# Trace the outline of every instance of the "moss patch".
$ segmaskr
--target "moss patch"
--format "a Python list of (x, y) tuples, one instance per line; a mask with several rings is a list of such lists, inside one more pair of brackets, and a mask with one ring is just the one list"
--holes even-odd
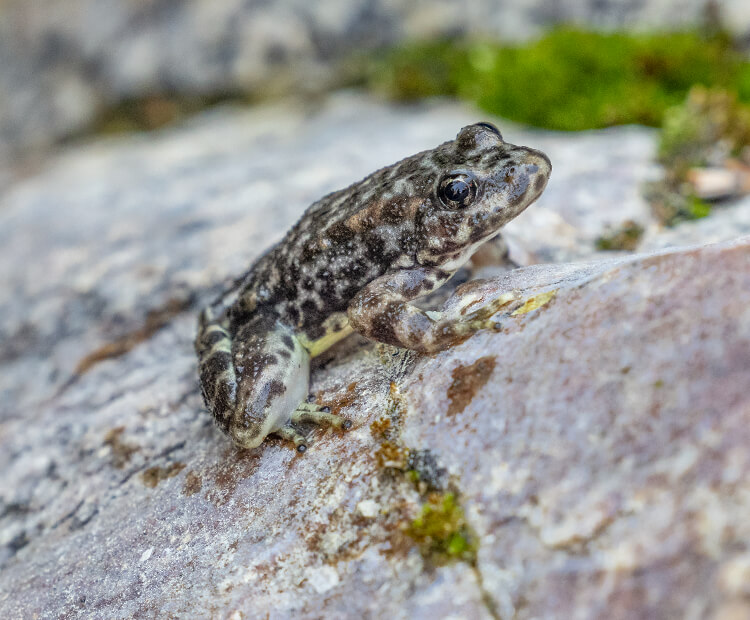
[(692, 85), (721, 86), (734, 90), (742, 100), (750, 100), (750, 65), (725, 36), (698, 32), (653, 34), (597, 33), (561, 26), (537, 40), (521, 45), (503, 45), (497, 42), (457, 40), (409, 43), (398, 46), (367, 63), (362, 80), (365, 85), (394, 99), (405, 101), (438, 95), (455, 96), (473, 101), (485, 111), (522, 123), (559, 130), (580, 130), (630, 123), (658, 126), (668, 108), (681, 102)]
[(709, 89), (702, 86), (692, 88), (683, 102), (666, 111), (658, 145), (658, 158), (665, 168), (662, 180), (646, 185), (645, 194), (657, 219), (668, 226), (682, 221), (703, 218), (711, 213), (711, 205), (701, 198), (700, 184), (691, 182), (691, 173), (702, 167), (725, 168), (733, 163), (746, 169), (750, 161), (750, 106), (741, 102), (736, 92), (717, 88)]
[(448, 561), (460, 560), (474, 563), (476, 556), (476, 544), (467, 524), (463, 510), (456, 500), (454, 493), (431, 493), (422, 507), (420, 514), (411, 522), (406, 531), (407, 535), (418, 544), (423, 555), (438, 563), (444, 563)]
[(608, 230), (596, 240), (596, 244), (597, 249), (607, 251), (634, 251), (637, 247), (644, 233), (644, 228), (639, 224), (631, 220), (626, 220), (619, 227)]

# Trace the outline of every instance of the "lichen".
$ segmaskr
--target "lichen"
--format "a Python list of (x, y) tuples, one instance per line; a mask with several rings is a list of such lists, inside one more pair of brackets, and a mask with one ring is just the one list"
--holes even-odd
[(374, 454), (375, 460), (379, 467), (404, 471), (408, 468), (409, 449), (403, 445), (399, 438), (398, 431), (400, 423), (405, 412), (405, 407), (401, 399), (398, 387), (395, 382), (391, 382), (389, 405), (386, 413), (371, 423), (370, 429), (378, 444)]
[(511, 316), (518, 316), (530, 313), (548, 304), (553, 299), (554, 299), (557, 293), (557, 289), (552, 289), (554, 290), (545, 291), (527, 299), (522, 306), (511, 313)]
[(136, 445), (121, 438), (125, 430), (125, 426), (118, 426), (108, 431), (104, 438), (104, 444), (109, 446), (111, 451), (112, 464), (118, 469), (122, 469), (129, 462), (132, 455), (141, 449)]
[(409, 451), (408, 466), (406, 474), (409, 480), (413, 482), (422, 496), (430, 492), (441, 492), (445, 491), (448, 485), (448, 473), (446, 467), (441, 467), (436, 457), (432, 451), (428, 449), (413, 449)]

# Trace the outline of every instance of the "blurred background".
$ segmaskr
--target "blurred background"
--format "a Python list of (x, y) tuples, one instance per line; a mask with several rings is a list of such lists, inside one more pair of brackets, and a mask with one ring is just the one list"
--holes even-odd
[(433, 95), (452, 95), (473, 100), (487, 111), (542, 127), (571, 130), (626, 123), (660, 124), (665, 106), (679, 102), (693, 83), (730, 88), (744, 101), (750, 100), (750, 68), (741, 54), (750, 44), (750, 6), (745, 0), (554, 0), (476, 0), (466, 3), (431, 0), (263, 0), (4, 0), (0, 5), (0, 136), (5, 152), (38, 148), (83, 131), (154, 127), (224, 99), (254, 101), (291, 93), (317, 94), (345, 85), (358, 85), (401, 100)]
[[(722, 166), (728, 157), (738, 161), (750, 135), (750, 62), (750, 4), (745, 0), (476, 0), (466, 3), (431, 0), (3, 0), (0, 4), (0, 161), (7, 169), (42, 156), (55, 144), (81, 136), (160, 128), (221, 102), (232, 101), (247, 105), (288, 95), (302, 95), (310, 100), (335, 89), (356, 87), (398, 102), (443, 95), (469, 100), (490, 114), (542, 128), (572, 131), (634, 123), (666, 128), (660, 144), (660, 159), (667, 165), (669, 188), (651, 188), (652, 203), (661, 202), (665, 218), (700, 216), (708, 207), (697, 202), (745, 185), (743, 171), (697, 179), (698, 191), (673, 193), (697, 165)], [(698, 126), (696, 116), (711, 121)]]

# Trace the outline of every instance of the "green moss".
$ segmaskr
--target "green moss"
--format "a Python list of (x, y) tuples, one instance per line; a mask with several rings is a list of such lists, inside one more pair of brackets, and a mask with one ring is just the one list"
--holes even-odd
[(420, 482), (420, 477), (419, 472), (413, 469), (411, 469), (406, 472), (407, 479), (409, 479), (412, 483), (416, 484)]
[(658, 157), (664, 168), (663, 179), (646, 187), (645, 193), (657, 218), (668, 226), (682, 221), (703, 218), (711, 213), (711, 205), (696, 195), (701, 193), (691, 169), (708, 166), (719, 167), (726, 166), (729, 160), (738, 159), (747, 164), (750, 150), (750, 107), (740, 101), (736, 92), (717, 88), (710, 89), (700, 86), (692, 87), (682, 104), (667, 109), (659, 138)]
[(726, 158), (739, 156), (750, 143), (750, 107), (739, 102), (736, 93), (721, 89), (708, 89), (701, 87), (694, 87), (683, 102), (667, 110), (660, 136), (658, 151), (660, 161), (671, 171), (674, 178), (681, 180), (689, 167), (723, 164)]
[(699, 219), (710, 215), (712, 208), (710, 204), (694, 195), (692, 185), (671, 179), (668, 170), (665, 178), (659, 181), (646, 184), (644, 188), (645, 197), (650, 205), (652, 212), (658, 221), (667, 226), (673, 226), (684, 221)]
[(705, 201), (695, 196), (688, 196), (684, 214), (685, 219), (690, 220), (701, 219), (706, 217), (711, 214), (712, 209), (711, 205)]
[(427, 501), (423, 506), (420, 514), (408, 527), (406, 533), (418, 544), (423, 555), (438, 563), (457, 560), (474, 562), (476, 555), (476, 544), (466, 522), (463, 510), (452, 493), (433, 493), (428, 496)]
[(636, 222), (627, 219), (619, 228), (611, 230), (599, 237), (596, 241), (596, 245), (597, 249), (607, 251), (616, 251), (621, 250), (628, 251), (632, 251), (636, 249), (644, 233), (644, 228)]
[(566, 27), (555, 29), (536, 41), (514, 47), (497, 43), (459, 40), (432, 42), (416, 42), (396, 47), (369, 65), (364, 84), (397, 100), (407, 100), (436, 95), (453, 95), (473, 101), (486, 111), (519, 122), (560, 130), (580, 130), (627, 123), (659, 125), (665, 110), (679, 103), (693, 84), (730, 87), (738, 92), (741, 99), (750, 100), (750, 66), (723, 35), (705, 36), (697, 32), (654, 34), (595, 33)]

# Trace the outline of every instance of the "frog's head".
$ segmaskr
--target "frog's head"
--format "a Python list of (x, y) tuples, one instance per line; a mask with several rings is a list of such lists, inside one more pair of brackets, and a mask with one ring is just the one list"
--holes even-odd
[(421, 264), (441, 265), (449, 270), (461, 265), (478, 246), (498, 233), (502, 226), (517, 216), (540, 196), (546, 186), (551, 170), (551, 162), (545, 154), (533, 149), (506, 143), (495, 125), (483, 122), (462, 128), (456, 139), (437, 148), (433, 159), (441, 174), (436, 178), (432, 197), (420, 223), (425, 242), (417, 258)]

